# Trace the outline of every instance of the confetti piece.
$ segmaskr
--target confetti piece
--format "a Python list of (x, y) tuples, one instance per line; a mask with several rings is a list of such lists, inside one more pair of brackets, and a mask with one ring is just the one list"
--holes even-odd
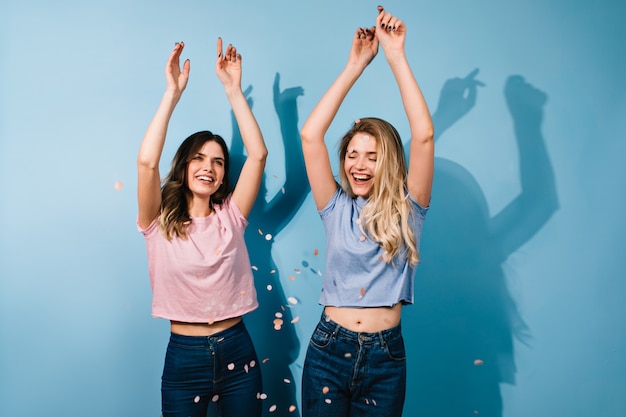
[(330, 390), (328, 386), (324, 386), (322, 389), (322, 393), (325, 394), (327, 394)]
[(283, 187), (281, 187), (282, 194), (285, 194), (285, 188)]
[(318, 249), (314, 249), (313, 253), (315, 255), (313, 256), (317, 256), (319, 255), (319, 251)]
[(194, 403), (199, 403), (200, 399), (200, 396), (196, 396), (194, 399)]
[(218, 248), (215, 252), (216, 255), (220, 255), (221, 254), (221, 250), (219, 249)]
[(295, 405), (291, 405), (289, 408), (289, 412), (291, 413), (295, 411), (296, 410), (296, 406)]
[(251, 368), (256, 366), (256, 361), (252, 360), (250, 363), (250, 366)]
[(295, 281), (295, 276), (291, 275), (287, 277), (289, 278), (288, 279), (292, 281)]
[(292, 325), (293, 324), (294, 324), (298, 322), (299, 320), (299, 316), (297, 316), (295, 317), (291, 320)]
[(345, 353), (344, 356), (346, 358), (350, 358), (352, 356), (351, 353)]
[(258, 271), (258, 267), (256, 266), (251, 266), (252, 269), (256, 271)]
[(274, 270), (273, 268), (270, 272), (270, 274), (275, 274), (276, 272), (275, 268)]
[(375, 400), (373, 399), (372, 398), (372, 402), (374, 406), (377, 406), (377, 404)]
[(219, 399), (219, 394), (218, 396), (217, 394), (212, 397), (212, 402), (217, 402)]
[(266, 234), (265, 236), (265, 240), (269, 241), (270, 240), (272, 239), (272, 235), (270, 234)]
[(245, 364), (244, 366), (244, 370), (247, 374), (249, 371), (249, 369), (248, 364)]
[(268, 358), (264, 358), (262, 361), (263, 364), (267, 363), (270, 359)]
[(474, 364), (475, 366), (479, 366), (484, 364), (483, 360), (479, 359), (475, 359), (477, 360), (474, 360)]
[(366, 290), (363, 288), (361, 288), (360, 291), (361, 296), (364, 296), (366, 294)]
[(266, 287), (268, 291), (271, 291), (273, 287), (271, 286), (273, 285), (267, 285), (267, 287)]
[(260, 234), (262, 236), (263, 235), (263, 231), (260, 229), (258, 229), (259, 236)]
[(229, 370), (233, 370), (235, 367), (234, 363), (230, 363), (230, 365), (229, 363), (227, 367), (228, 369)]
[(267, 399), (267, 394), (263, 393), (261, 393), (259, 397), (262, 401), (263, 400)]
[(286, 377), (283, 381), (287, 384), (289, 384), (292, 382), (288, 379)]
[(123, 188), (123, 183), (119, 181), (116, 181), (114, 185), (114, 188), (117, 190), (122, 190)]
[(282, 316), (284, 315), (280, 312), (276, 312), (275, 315), (275, 317), (280, 318), (284, 317)]
[(244, 296), (245, 294), (246, 296), (246, 291), (245, 290), (241, 290), (240, 293), (240, 295)]
[(277, 407), (276, 405), (271, 405), (273, 406), (269, 407), (268, 411), (271, 412), (272, 412), (276, 411)]
[(325, 401), (327, 404), (331, 404), (332, 400), (331, 402), (331, 399), (325, 399)]
[(301, 270), (300, 272), (300, 269), (296, 269), (298, 268), (294, 269), (294, 271), (296, 274), (300, 274)]
[(289, 297), (288, 300), (288, 302), (294, 305), (298, 303), (298, 300), (294, 297)]
[(366, 237), (365, 239), (365, 236), (360, 236), (360, 238), (359, 238), (361, 242), (365, 241)]

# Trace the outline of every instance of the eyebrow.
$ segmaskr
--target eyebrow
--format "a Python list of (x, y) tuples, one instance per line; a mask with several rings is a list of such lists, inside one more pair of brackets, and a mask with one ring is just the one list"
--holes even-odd
[[(194, 155), (196, 156), (207, 157), (207, 155), (201, 152), (198, 152)], [(225, 158), (223, 157), (214, 157), (211, 159), (216, 160), (225, 161)]]

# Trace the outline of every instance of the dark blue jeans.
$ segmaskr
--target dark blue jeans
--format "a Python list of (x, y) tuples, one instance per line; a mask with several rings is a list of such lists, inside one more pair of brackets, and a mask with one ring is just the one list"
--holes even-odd
[(260, 394), (262, 390), (262, 382), (260, 366), (251, 340), (243, 321), (230, 328), (210, 336), (184, 336), (172, 333), (167, 349), (162, 379), (162, 417), (206, 417), (210, 404), (222, 417), (261, 416), (261, 405)]
[(304, 364), (302, 388), (302, 417), (335, 416), (401, 416), (405, 398), (406, 382), (406, 360), (404, 344), (400, 325), (390, 329), (375, 333), (358, 333), (343, 328), (323, 315), (310, 340)]

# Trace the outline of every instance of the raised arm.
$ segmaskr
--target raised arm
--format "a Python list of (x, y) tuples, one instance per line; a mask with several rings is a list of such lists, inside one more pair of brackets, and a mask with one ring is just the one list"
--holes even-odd
[(303, 126), (301, 133), (303, 153), (308, 177), (314, 199), (318, 209), (324, 208), (336, 190), (337, 185), (332, 172), (328, 151), (324, 141), (324, 137), (340, 106), (351, 88), (378, 52), (378, 41), (375, 35), (376, 28), (360, 28), (356, 30), (353, 39), (348, 61), (345, 67), (338, 77), (316, 105)]
[(426, 207), (430, 204), (434, 164), (434, 131), (430, 113), (425, 100), (408, 62), (405, 52), (406, 27), (403, 21), (387, 12), (379, 5), (379, 13), (376, 20), (376, 35), (396, 80), (410, 127), (411, 137), (409, 152), (407, 187), (409, 192), (421, 206)]
[(268, 152), (261, 131), (248, 103), (247, 99), (241, 88), (242, 64), (242, 59), (236, 48), (229, 44), (224, 53), (223, 51), (222, 39), (218, 37), (217, 48), (216, 73), (223, 85), (234, 115), (237, 121), (247, 156), (232, 195), (233, 200), (241, 212), (247, 217), (251, 210), (259, 190)]
[(167, 62), (165, 70), (166, 88), (157, 111), (147, 129), (140, 146), (137, 162), (138, 172), (138, 223), (140, 227), (145, 228), (156, 218), (160, 210), (161, 200), (159, 165), (169, 123), (171, 116), (187, 84), (190, 68), (190, 61), (186, 60), (183, 65), (183, 71), (180, 70), (180, 56), (184, 48), (184, 43), (176, 43)]

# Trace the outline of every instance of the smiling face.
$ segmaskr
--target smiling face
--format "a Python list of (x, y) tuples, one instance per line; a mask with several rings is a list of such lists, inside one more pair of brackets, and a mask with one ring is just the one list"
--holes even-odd
[(187, 185), (194, 197), (209, 198), (218, 190), (224, 181), (225, 171), (225, 157), (221, 146), (216, 141), (207, 141), (196, 154), (191, 156), (187, 166)]
[(347, 147), (343, 163), (345, 175), (352, 191), (355, 196), (367, 198), (371, 192), (374, 182), (374, 178), (376, 171), (378, 152), (376, 139), (367, 133), (357, 132), (351, 139)]

